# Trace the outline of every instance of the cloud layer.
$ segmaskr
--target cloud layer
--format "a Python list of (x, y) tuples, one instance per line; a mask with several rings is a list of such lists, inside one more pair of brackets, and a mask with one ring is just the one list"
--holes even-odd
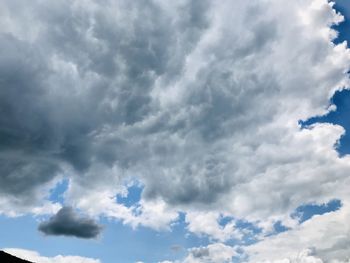
[[(277, 221), (293, 229), (298, 224), (289, 216), (298, 206), (309, 203), (324, 203), (337, 198), (344, 203), (343, 211), (350, 200), (348, 191), (350, 163), (348, 155), (340, 158), (334, 146), (345, 131), (341, 126), (317, 123), (302, 130), (298, 121), (326, 113), (333, 108), (328, 102), (334, 92), (348, 86), (350, 55), (345, 43), (335, 46), (331, 40), (337, 35), (330, 27), (343, 19), (326, 0), (200, 1), (181, 0), (174, 3), (159, 1), (72, 1), (64, 0), (53, 2), (34, 0), (29, 7), (25, 0), (13, 0), (0, 2), (0, 94), (0, 213), (11, 215), (26, 213), (51, 213), (59, 208), (50, 201), (50, 191), (62, 178), (68, 178), (69, 186), (65, 194), (65, 203), (93, 215), (103, 215), (120, 220), (135, 227), (142, 225), (158, 229), (169, 229), (170, 223), (177, 220), (179, 211), (185, 212), (189, 231), (223, 242), (241, 235), (235, 228), (235, 220), (223, 228), (218, 222), (222, 216), (251, 221), (268, 233)], [(127, 195), (127, 185), (135, 181), (144, 185), (141, 200), (130, 207), (118, 202), (118, 196)], [(79, 223), (70, 210), (64, 208), (42, 228), (48, 229), (62, 219)], [(209, 224), (198, 228), (198, 218)]]

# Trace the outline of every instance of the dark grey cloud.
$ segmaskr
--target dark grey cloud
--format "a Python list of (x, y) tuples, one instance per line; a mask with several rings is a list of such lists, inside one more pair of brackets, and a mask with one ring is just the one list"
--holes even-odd
[(30, 45), (9, 34), (0, 33), (0, 47), (3, 51), (0, 55), (0, 174), (0, 196), (10, 196), (16, 204), (29, 205), (41, 198), (35, 190), (49, 182), (56, 176), (60, 169), (60, 164), (50, 155), (46, 152), (55, 152), (56, 139), (54, 135), (54, 127), (49, 117), (50, 108), (43, 80), (47, 77), (48, 71), (45, 59), (35, 45)]
[[(0, 44), (3, 51), (0, 55), (0, 160), (1, 165), (0, 194), (12, 198), (26, 206), (31, 202), (34, 206), (43, 196), (39, 188), (48, 186), (62, 170), (73, 169), (69, 173), (81, 176), (88, 174), (97, 165), (111, 167), (116, 165), (124, 170), (146, 161), (152, 150), (163, 151), (170, 146), (166, 140), (150, 142), (146, 141), (160, 133), (168, 137), (168, 128), (174, 131), (188, 129), (182, 125), (182, 121), (169, 124), (167, 120), (171, 112), (159, 112), (159, 104), (152, 99), (152, 92), (156, 79), (162, 76), (167, 83), (181, 73), (184, 63), (184, 59), (200, 39), (202, 33), (209, 25), (207, 15), (208, 1), (189, 1), (174, 7), (176, 12), (181, 12), (181, 19), (165, 11), (164, 6), (151, 2), (139, 2), (121, 1), (117, 4), (112, 1), (105, 1), (104, 5), (95, 5), (94, 1), (88, 1), (83, 7), (68, 1), (40, 4), (33, 1), (33, 7), (27, 7), (23, 0), (1, 2), (5, 16), (10, 21), (9, 30), (0, 31)], [(147, 123), (149, 118), (157, 115), (157, 125), (147, 124), (149, 128), (138, 129), (139, 123)], [(32, 30), (25, 31), (15, 30), (30, 22)], [(85, 177), (74, 181), (94, 181)], [(132, 130), (130, 136), (125, 133), (125, 127)], [(146, 140), (139, 140), (140, 135)], [(25, 198), (19, 198), (22, 193)]]
[(84, 217), (80, 217), (71, 207), (63, 207), (58, 211), (56, 215), (52, 216), (48, 221), (40, 223), (38, 229), (42, 232), (47, 235), (60, 236), (60, 235), (67, 236), (73, 236), (79, 238), (87, 238), (85, 239), (95, 238), (101, 233), (102, 227), (93, 220), (89, 218)]

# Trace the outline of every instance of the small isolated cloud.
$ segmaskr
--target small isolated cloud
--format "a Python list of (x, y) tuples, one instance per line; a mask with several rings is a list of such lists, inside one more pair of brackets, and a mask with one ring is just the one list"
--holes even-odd
[(77, 256), (70, 256), (72, 255), (66, 256), (58, 255), (54, 257), (47, 257), (41, 256), (38, 252), (34, 251), (16, 248), (7, 248), (3, 249), (5, 252), (20, 258), (34, 262), (43, 263), (101, 263), (100, 259), (95, 259)]
[(183, 246), (179, 245), (172, 245), (171, 248), (172, 251), (177, 253), (178, 252), (182, 251), (183, 250)]
[(80, 238), (96, 238), (100, 233), (103, 228), (92, 219), (78, 216), (71, 207), (63, 207), (52, 217), (47, 221), (40, 224), (38, 228), (40, 231), (47, 235), (55, 235), (74, 236)]

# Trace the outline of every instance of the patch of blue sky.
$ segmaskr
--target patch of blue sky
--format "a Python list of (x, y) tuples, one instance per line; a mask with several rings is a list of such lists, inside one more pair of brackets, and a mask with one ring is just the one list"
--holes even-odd
[(221, 216), (218, 220), (219, 225), (223, 226), (223, 227), (229, 223), (231, 223), (234, 218), (230, 216)]
[(0, 221), (1, 231), (0, 248), (11, 247), (40, 251), (41, 255), (51, 257), (61, 254), (66, 255), (77, 255), (94, 258), (98, 258), (104, 263), (134, 263), (138, 261), (142, 261), (146, 263), (152, 263), (165, 260), (174, 260), (184, 258), (187, 253), (187, 248), (194, 247), (205, 246), (209, 244), (209, 240), (187, 233), (184, 216), (180, 216), (180, 220), (172, 226), (171, 231), (165, 231), (159, 232), (148, 228), (140, 227), (136, 229), (124, 225), (120, 222), (115, 221), (111, 221), (105, 218), (101, 219), (100, 223), (105, 226), (104, 231), (99, 239), (95, 240), (88, 240), (68, 237), (56, 236), (53, 237), (45, 236), (37, 231), (37, 220), (30, 216), (11, 218), (0, 216)]
[[(231, 240), (226, 243), (232, 246), (239, 245), (248, 246), (256, 243), (259, 242), (262, 237), (266, 237), (273, 236), (286, 231), (290, 230), (291, 229), (283, 225), (281, 221), (277, 221), (273, 226), (273, 230), (267, 233), (263, 233), (263, 229), (255, 224), (247, 221), (239, 220), (237, 220), (235, 226), (240, 230), (244, 237), (240, 240)], [(240, 254), (238, 250), (238, 255), (236, 259), (240, 262), (242, 261), (243, 251)]]
[(315, 117), (311, 118), (304, 122), (301, 122), (302, 126), (305, 127), (311, 125), (315, 123), (330, 123), (340, 125), (346, 130), (346, 133), (341, 137), (339, 141), (335, 146), (340, 156), (350, 153), (350, 120), (349, 116), (350, 112), (350, 90), (345, 90), (338, 92), (336, 92), (332, 99), (332, 103), (336, 104), (337, 110), (330, 112), (324, 116)]
[[(143, 227), (139, 227), (134, 230), (119, 223), (112, 222), (112, 223), (104, 219), (103, 220), (108, 226), (108, 228), (104, 235), (103, 241), (105, 246), (104, 248), (104, 253), (107, 258), (102, 262), (131, 262), (142, 261), (146, 263), (156, 262), (166, 260), (175, 260), (184, 258), (187, 253), (187, 248), (209, 245), (209, 240), (189, 233), (187, 232), (184, 214), (180, 214), (178, 221), (171, 226), (171, 231), (157, 231)], [(113, 258), (119, 260), (121, 261), (113, 261)]]
[(240, 240), (234, 240), (236, 239), (230, 240), (226, 243), (233, 246), (238, 245), (250, 245), (255, 243), (258, 241), (257, 237), (262, 233), (262, 229), (253, 223), (243, 220), (236, 220), (235, 223), (235, 227), (240, 230), (243, 236)]
[(117, 198), (117, 202), (126, 206), (126, 207), (130, 207), (133, 205), (137, 204), (141, 199), (142, 192), (144, 187), (140, 184), (134, 184), (127, 188), (127, 190), (128, 192), (126, 196), (121, 196), (119, 195), (115, 198)]
[(289, 230), (291, 229), (283, 225), (281, 221), (277, 221), (274, 225), (274, 227), (273, 225), (275, 233), (281, 233)]
[(253, 234), (257, 235), (255, 234), (260, 234), (262, 231), (262, 229), (258, 227), (254, 224), (250, 222), (243, 220), (237, 220), (235, 226), (240, 229), (245, 229), (250, 230)]
[(299, 218), (299, 223), (302, 223), (312, 218), (313, 216), (318, 215), (322, 215), (326, 213), (333, 212), (338, 210), (341, 208), (342, 204), (340, 200), (334, 199), (336, 200), (332, 200), (327, 203), (323, 204), (309, 204), (303, 205), (297, 208), (293, 214), (291, 216), (294, 218)]
[(339, 12), (345, 17), (345, 21), (339, 25), (332, 27), (339, 32), (338, 38), (334, 40), (334, 43), (339, 44), (337, 43), (341, 43), (344, 41), (348, 41), (349, 43), (350, 37), (350, 29), (349, 31), (350, 25), (350, 19), (349, 21), (350, 15), (350, 1), (348, 0), (336, 0), (334, 8)]
[(62, 204), (64, 203), (64, 194), (68, 188), (69, 184), (69, 180), (65, 178), (57, 183), (54, 188), (51, 189), (50, 192), (49, 200), (54, 202), (58, 202)]

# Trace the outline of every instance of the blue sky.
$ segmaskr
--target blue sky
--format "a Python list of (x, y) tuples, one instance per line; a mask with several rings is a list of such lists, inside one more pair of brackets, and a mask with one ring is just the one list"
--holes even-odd
[[(346, 157), (350, 152), (350, 136), (335, 127), (350, 130), (350, 92), (337, 86), (346, 78), (345, 51), (334, 51), (320, 32), (330, 26), (331, 12), (321, 0), (314, 0), (318, 4), (290, 3), (290, 13), (284, 10), (286, 18), (280, 18), (281, 4), (273, 0), (268, 11), (259, 4), (236, 3), (242, 12), (231, 17), (229, 10), (234, 10), (234, 4), (226, 2), (210, 8), (207, 2), (188, 1), (183, 7), (175, 4), (122, 4), (118, 6), (108, 0), (110, 11), (92, 1), (86, 1), (86, 6), (68, 1), (30, 7), (18, 0), (0, 3), (0, 24), (6, 28), (1, 33), (0, 45), (7, 51), (0, 59), (0, 104), (0, 148), (0, 174), (0, 248), (12, 248), (36, 251), (43, 257), (75, 255), (99, 260), (104, 263), (202, 262), (227, 263), (226, 257), (214, 254), (217, 243), (224, 246), (233, 262), (276, 260), (265, 255), (281, 256), (301, 253), (299, 248), (282, 248), (277, 254), (268, 250), (269, 244), (290, 233), (311, 233), (306, 227), (318, 226), (320, 220), (346, 212), (349, 193), (341, 187), (347, 183)], [(334, 8), (345, 16), (345, 22), (331, 27), (340, 32), (333, 44), (350, 41), (350, 1), (337, 0)], [(339, 252), (334, 244), (334, 254), (324, 252), (321, 241), (314, 242), (315, 250), (302, 255), (309, 258), (319, 257), (325, 260), (349, 257), (350, 249)], [(96, 226), (100, 232), (88, 239), (78, 234)], [(81, 230), (60, 233), (63, 224), (70, 224)], [(300, 22), (289, 29), (288, 24), (300, 15)], [(335, 86), (339, 89), (329, 101), (329, 90)], [(336, 110), (321, 114), (330, 104), (336, 105)], [(70, 213), (60, 216), (61, 207), (72, 209)], [(20, 27), (29, 22), (33, 25), (27, 32)], [(333, 155), (332, 146), (336, 147), (338, 156)], [(300, 132), (293, 126), (302, 123)], [(299, 35), (297, 43), (288, 43)], [(322, 123), (340, 126), (316, 126)], [(45, 223), (49, 231), (40, 231)]]
[[(182, 258), (185, 254), (186, 248), (207, 245), (208, 241), (207, 238), (199, 238), (193, 235), (188, 235), (185, 229), (186, 225), (182, 219), (173, 226), (171, 231), (164, 231), (160, 232), (141, 227), (134, 230), (118, 222), (102, 218), (101, 222), (105, 228), (102, 237), (96, 240), (85, 240), (72, 237), (47, 237), (37, 231), (37, 220), (31, 216), (26, 216), (15, 218), (9, 218), (1, 216), (1, 225), (3, 236), (1, 240), (0, 246), (5, 248), (10, 247), (18, 247), (30, 250), (39, 251), (42, 255), (49, 256), (54, 256), (59, 254), (74, 255), (82, 255), (88, 257), (101, 259), (102, 262), (135, 262), (142, 259), (145, 262), (156, 262), (161, 260)], [(175, 252), (171, 247), (181, 247), (181, 250)]]

